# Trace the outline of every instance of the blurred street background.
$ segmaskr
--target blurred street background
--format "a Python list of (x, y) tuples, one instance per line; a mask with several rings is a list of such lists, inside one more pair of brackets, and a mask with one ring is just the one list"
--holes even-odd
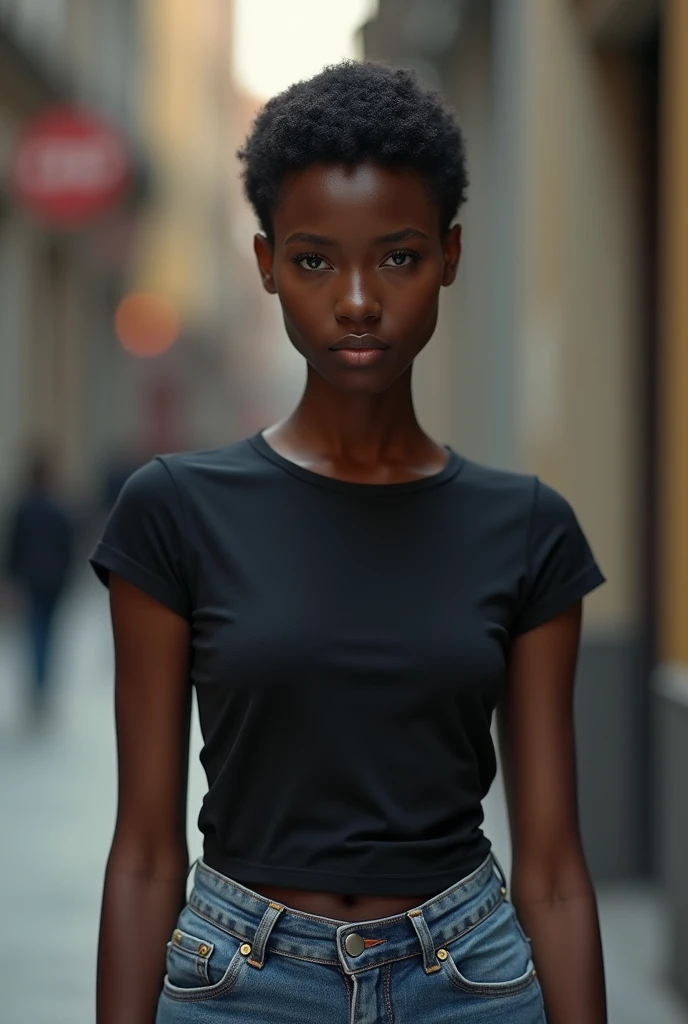
[[(502, 467), (536, 473), (571, 500), (609, 582), (587, 600), (576, 697), (580, 813), (586, 852), (600, 901), (611, 1024), (688, 1023), (688, 253), (688, 0), (356, 0), (326, 4), (263, 0), (0, 0), (0, 646), (0, 1019), (3, 1024), (92, 1024), (100, 892), (116, 809), (112, 644), (106, 591), (92, 577), (85, 560), (124, 479), (153, 453), (224, 445), (277, 421), (298, 401), (305, 370), (285, 336), (278, 304), (261, 290), (252, 255), (253, 216), (241, 194), (236, 156), (257, 109), (270, 95), (348, 55), (412, 66), (454, 104), (465, 132), (471, 185), (462, 215), (464, 252), (456, 286), (443, 292), (438, 333), (416, 363), (415, 394), (421, 423), (430, 434), (468, 456)], [(500, 779), (486, 802), (486, 830), (507, 869), (511, 851)], [(190, 856), (202, 850), (195, 823), (204, 791), (196, 723), (189, 805)], [(9, 583), (20, 571), (36, 581), (31, 601)]]

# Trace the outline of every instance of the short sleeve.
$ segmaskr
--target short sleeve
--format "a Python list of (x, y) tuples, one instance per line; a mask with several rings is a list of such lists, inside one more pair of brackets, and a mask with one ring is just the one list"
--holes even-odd
[(163, 459), (156, 457), (135, 471), (124, 484), (106, 523), (103, 534), (88, 560), (99, 579), (108, 586), (110, 570), (116, 573), (183, 617), (190, 618), (191, 606), (184, 552), (184, 530), (181, 518), (180, 496), (169, 469)]
[(529, 529), (526, 578), (521, 601), (512, 630), (512, 635), (519, 635), (537, 627), (561, 613), (605, 581), (571, 505), (557, 492), (536, 478), (531, 521)]

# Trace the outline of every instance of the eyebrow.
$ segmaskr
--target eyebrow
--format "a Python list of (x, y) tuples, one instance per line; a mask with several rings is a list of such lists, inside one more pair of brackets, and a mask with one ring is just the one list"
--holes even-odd
[(399, 231), (379, 236), (373, 239), (373, 244), (395, 243), (413, 239), (426, 239), (429, 237), (423, 232), (414, 228), (405, 228)]
[(337, 244), (335, 239), (325, 236), (310, 233), (296, 232), (288, 237), (285, 241), (285, 245), (294, 242), (300, 242), (308, 244), (323, 246), (333, 246)]
[[(425, 239), (429, 237), (423, 232), (414, 228), (405, 228), (398, 231), (372, 238), (372, 244), (392, 244), (412, 239)], [(285, 240), (285, 244), (299, 242), (314, 245), (331, 247), (338, 244), (336, 239), (326, 236), (302, 232), (295, 232)]]

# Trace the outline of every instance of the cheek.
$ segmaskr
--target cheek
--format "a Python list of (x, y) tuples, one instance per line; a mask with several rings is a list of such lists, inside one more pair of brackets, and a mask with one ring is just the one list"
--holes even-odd
[(284, 317), (288, 322), (306, 327), (312, 324), (322, 323), (323, 317), (332, 314), (333, 299), (330, 289), (323, 285), (319, 287), (307, 287), (305, 283), (282, 279), (278, 284), (277, 291)]
[(433, 272), (417, 276), (413, 281), (403, 282), (388, 288), (384, 308), (389, 317), (395, 319), (402, 318), (406, 324), (423, 324), (436, 317), (441, 283), (437, 274)]

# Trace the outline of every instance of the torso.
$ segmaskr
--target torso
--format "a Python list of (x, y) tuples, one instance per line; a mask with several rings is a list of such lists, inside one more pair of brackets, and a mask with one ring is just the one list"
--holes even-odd
[[(194, 625), (190, 678), (197, 694), (208, 788), (199, 816), (207, 866), (238, 881), (295, 910), (336, 921), (368, 920), (405, 914), (473, 870), (486, 856), (490, 846), (482, 831), (481, 800), (497, 771), (489, 720), (503, 686), (510, 632), (519, 619), (526, 580), (526, 543), (536, 491), (534, 478), (494, 470), (453, 455), (439, 478), (367, 486), (324, 477), (283, 459), (257, 435), (221, 449), (159, 457), (141, 470), (118, 522), (115, 518), (93, 561), (104, 569), (127, 573), (143, 589), (159, 578), (161, 599)], [(165, 549), (148, 551), (144, 546), (165, 535)], [(146, 531), (139, 526), (141, 509), (146, 509)], [(547, 506), (547, 522), (558, 521)]]
[[(370, 920), (397, 915), (415, 907), (429, 899), (431, 895), (411, 897), (382, 897), (367, 895), (353, 895), (303, 890), (274, 886), (253, 887), (254, 890), (270, 899), (306, 913), (338, 920), (357, 921)], [(271, 434), (270, 443), (285, 457), (297, 462), (298, 456), (274, 442), (278, 440)], [(442, 451), (439, 463), (431, 465), (427, 470), (428, 474), (439, 472), (446, 463), (446, 453)], [(406, 474), (394, 481), (410, 479)]]
[(433, 894), (411, 897), (400, 896), (348, 895), (324, 892), (310, 891), (274, 886), (252, 886), (254, 891), (288, 907), (310, 914), (337, 920), (355, 921), (372, 920), (401, 914), (427, 901)]

